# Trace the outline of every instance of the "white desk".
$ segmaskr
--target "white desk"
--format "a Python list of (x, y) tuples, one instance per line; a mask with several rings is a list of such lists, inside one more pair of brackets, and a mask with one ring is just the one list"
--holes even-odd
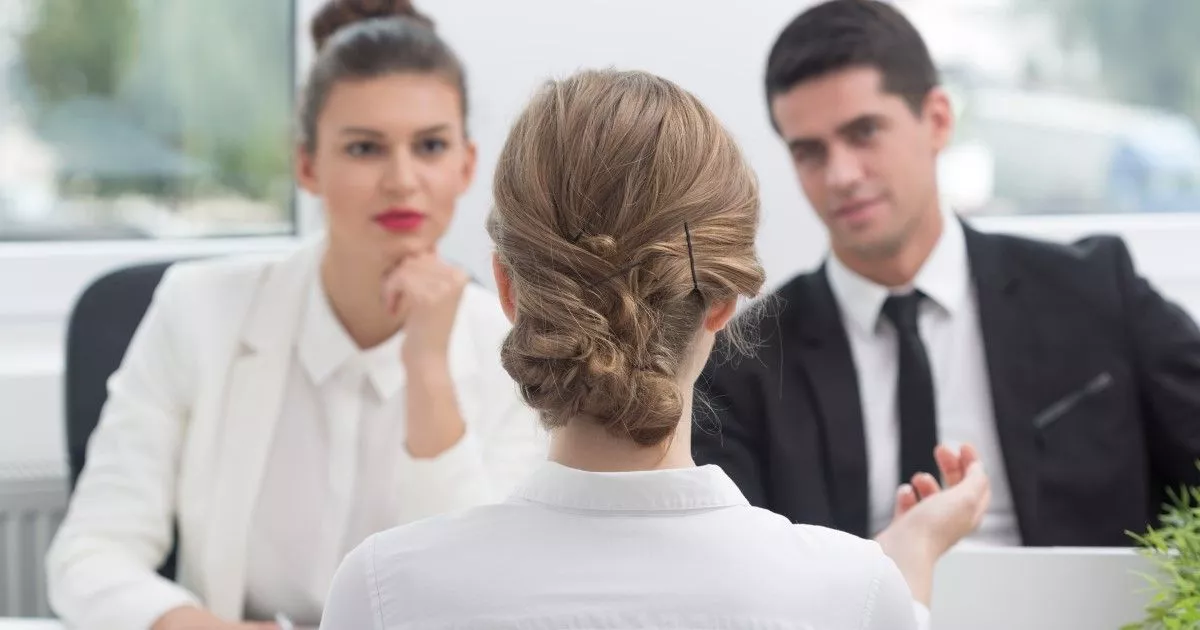
[[(1147, 586), (1137, 572), (1154, 573), (1154, 566), (1130, 549), (1074, 548), (960, 548), (943, 557), (935, 574), (931, 622), (933, 630), (1114, 630), (1126, 623), (1139, 620), (1149, 596), (1144, 590)], [(0, 618), (0, 630), (66, 630), (58, 621)]]
[(1156, 573), (1154, 565), (1130, 549), (1102, 548), (960, 548), (943, 557), (935, 573), (931, 619), (934, 630), (1115, 630), (1124, 624), (1140, 620), (1150, 597), (1146, 583), (1137, 572)]

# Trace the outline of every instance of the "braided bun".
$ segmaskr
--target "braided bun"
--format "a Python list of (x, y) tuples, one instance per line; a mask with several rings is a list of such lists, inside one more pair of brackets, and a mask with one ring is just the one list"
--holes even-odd
[[(731, 137), (697, 99), (668, 81), (642, 72), (592, 71), (549, 85), (535, 98), (513, 128), (500, 157), (493, 187), (495, 206), (487, 225), (517, 296), (516, 322), (502, 349), (502, 363), (549, 427), (558, 427), (577, 417), (602, 424), (611, 434), (648, 446), (660, 444), (674, 433), (690, 391), (680, 391), (679, 371), (688, 361), (708, 304), (757, 293), (765, 277), (753, 250), (759, 205), (756, 181)], [(692, 244), (690, 254), (684, 223), (689, 225)]]

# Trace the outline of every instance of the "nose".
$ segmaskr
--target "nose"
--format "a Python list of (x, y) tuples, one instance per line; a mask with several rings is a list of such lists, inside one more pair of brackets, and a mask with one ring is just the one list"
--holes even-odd
[(382, 183), (386, 192), (400, 196), (404, 196), (409, 194), (417, 188), (417, 166), (414, 159), (402, 151), (395, 151), (388, 162)]
[(863, 170), (859, 159), (855, 152), (848, 147), (842, 146), (834, 146), (829, 149), (828, 159), (826, 167), (826, 185), (835, 191), (846, 191), (854, 188), (863, 179)]

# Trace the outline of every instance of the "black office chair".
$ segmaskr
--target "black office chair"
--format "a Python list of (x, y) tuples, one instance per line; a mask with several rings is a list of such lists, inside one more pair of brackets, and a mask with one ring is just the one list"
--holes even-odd
[[(65, 429), (70, 471), (70, 487), (73, 491), (84, 466), (88, 441), (99, 420), (107, 395), (107, 381), (120, 365), (134, 333), (144, 317), (159, 282), (171, 262), (159, 262), (124, 268), (107, 274), (94, 281), (76, 301), (68, 322), (64, 378), (65, 410)], [(159, 573), (169, 580), (175, 578), (178, 534), (177, 526), (174, 536), (176, 543)]]

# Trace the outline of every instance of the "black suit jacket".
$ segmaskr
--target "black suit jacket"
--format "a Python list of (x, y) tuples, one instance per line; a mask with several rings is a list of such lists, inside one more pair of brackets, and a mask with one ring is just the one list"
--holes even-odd
[[(1136, 272), (1124, 243), (1117, 237), (1094, 237), (1066, 246), (967, 229), (966, 236), (998, 432), (1024, 545), (1129, 546), (1127, 530), (1140, 531), (1157, 519), (1167, 487), (1200, 482), (1200, 330), (1180, 308), (1164, 299)], [(699, 381), (696, 391), (715, 413), (698, 415), (693, 438), (696, 461), (721, 465), (753, 503), (803, 523), (824, 525), (867, 537), (869, 506), (865, 440), (857, 375), (837, 305), (823, 268), (797, 277), (779, 289), (774, 311), (755, 323), (762, 342), (754, 357), (730, 361), (716, 355)]]

